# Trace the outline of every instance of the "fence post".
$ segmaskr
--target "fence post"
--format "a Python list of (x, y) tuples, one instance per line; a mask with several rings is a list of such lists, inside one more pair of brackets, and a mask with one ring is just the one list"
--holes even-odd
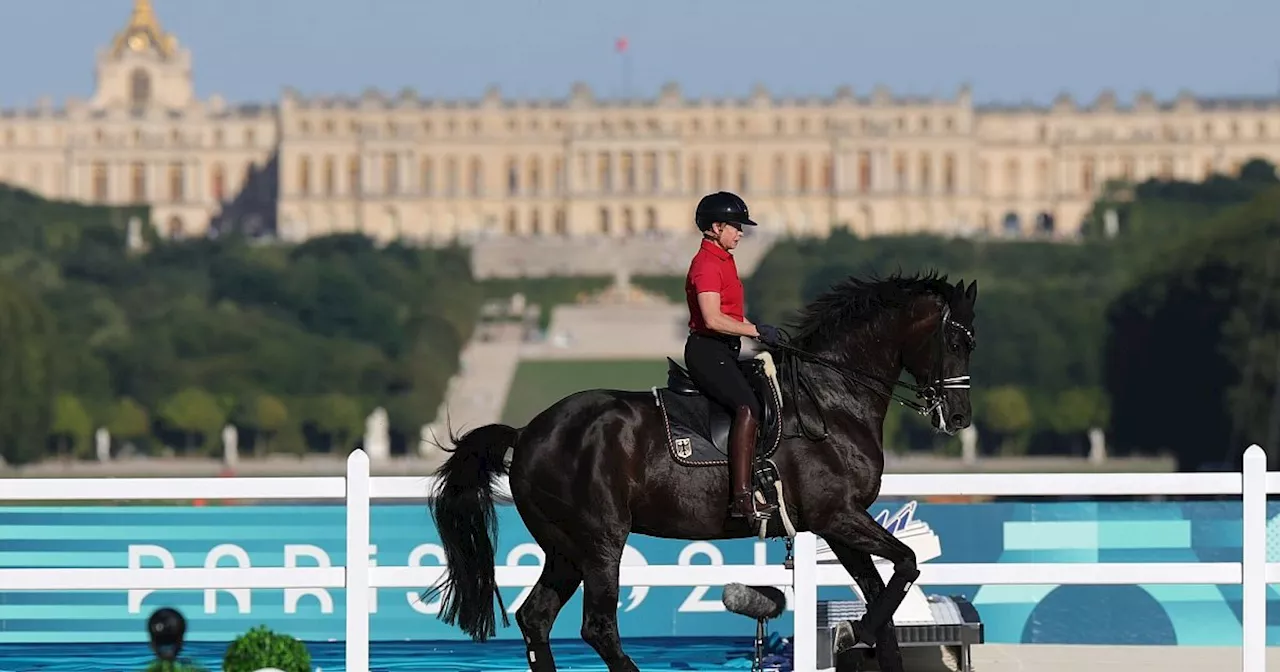
[(1253, 444), (1244, 452), (1242, 472), (1242, 672), (1264, 672), (1266, 665), (1266, 608), (1267, 484), (1267, 461), (1265, 452), (1258, 444)]
[(370, 530), (370, 460), (365, 450), (357, 449), (348, 456), (346, 480), (346, 533), (345, 593), (346, 615), (346, 672), (369, 672), (370, 588), (369, 556), (371, 539)]
[(817, 573), (818, 569), (817, 554), (817, 538), (812, 532), (800, 532), (795, 538), (793, 553), (793, 624), (794, 628), (793, 645), (793, 668), (796, 672), (817, 670)]

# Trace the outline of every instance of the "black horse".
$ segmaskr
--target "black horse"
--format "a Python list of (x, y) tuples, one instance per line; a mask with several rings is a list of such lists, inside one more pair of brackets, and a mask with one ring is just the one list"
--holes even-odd
[[(617, 621), (620, 561), (629, 533), (684, 540), (744, 538), (759, 533), (748, 520), (728, 518), (729, 478), (722, 461), (693, 462), (694, 450), (723, 452), (727, 415), (698, 394), (675, 364), (667, 388), (650, 391), (586, 390), (557, 401), (520, 429), (494, 423), (453, 438), (452, 456), (441, 467), (431, 510), (447, 556), (447, 576), (427, 594), (443, 593), (440, 617), (482, 642), (495, 633), (494, 599), (509, 621), (495, 581), (494, 479), (507, 472), (513, 501), (528, 530), (546, 554), (540, 579), (516, 614), (533, 672), (555, 671), (548, 637), (558, 612), (583, 583), (584, 595), (581, 635), (613, 672), (638, 670), (622, 648)], [(892, 398), (930, 417), (934, 429), (951, 434), (969, 425), (968, 362), (974, 343), (973, 321), (977, 287), (931, 275), (869, 281), (847, 279), (807, 305), (792, 328), (797, 334), (764, 357), (778, 357), (777, 375), (757, 358), (740, 362), (753, 377), (765, 405), (758, 465), (782, 485), (788, 521), (795, 531), (811, 531), (826, 541), (868, 599), (868, 610), (854, 628), (855, 638), (873, 646), (882, 670), (903, 669), (891, 617), (919, 573), (912, 550), (875, 522), (868, 509), (878, 497), (883, 469), (882, 425)], [(895, 569), (887, 588), (873, 565), (872, 555), (892, 561)], [(766, 529), (772, 538), (789, 534), (776, 512)], [(899, 397), (892, 390), (899, 385), (914, 390), (921, 403)], [(898, 380), (905, 367), (917, 384)]]

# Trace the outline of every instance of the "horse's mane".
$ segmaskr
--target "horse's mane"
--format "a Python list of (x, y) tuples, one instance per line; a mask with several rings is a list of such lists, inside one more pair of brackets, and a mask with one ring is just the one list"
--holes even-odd
[(883, 279), (873, 275), (866, 279), (849, 277), (837, 283), (808, 303), (788, 325), (796, 342), (806, 342), (816, 338), (824, 341), (845, 336), (857, 328), (873, 323), (893, 310), (906, 306), (914, 298), (922, 294), (935, 294), (945, 302), (949, 302), (956, 288), (947, 282), (947, 276), (930, 269), (926, 274), (902, 275), (898, 272)]

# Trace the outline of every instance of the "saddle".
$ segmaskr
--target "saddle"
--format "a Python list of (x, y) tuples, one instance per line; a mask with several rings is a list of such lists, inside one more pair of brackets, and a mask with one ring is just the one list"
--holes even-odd
[[(692, 467), (728, 465), (729, 434), (733, 419), (732, 413), (703, 393), (684, 368), (668, 357), (668, 378), (666, 387), (653, 387), (654, 398), (663, 415), (670, 454), (678, 463)], [(759, 418), (757, 443), (753, 463), (769, 459), (778, 448), (781, 435), (781, 393), (776, 377), (776, 368), (769, 352), (762, 352), (751, 358), (737, 361), (761, 405), (763, 417)]]

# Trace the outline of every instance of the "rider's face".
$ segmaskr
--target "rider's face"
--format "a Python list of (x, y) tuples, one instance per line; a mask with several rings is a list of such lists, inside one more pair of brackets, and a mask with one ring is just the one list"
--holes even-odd
[(734, 249), (737, 245), (743, 234), (739, 227), (725, 223), (719, 223), (714, 226), (719, 228), (717, 235), (717, 242), (724, 248), (728, 250)]

